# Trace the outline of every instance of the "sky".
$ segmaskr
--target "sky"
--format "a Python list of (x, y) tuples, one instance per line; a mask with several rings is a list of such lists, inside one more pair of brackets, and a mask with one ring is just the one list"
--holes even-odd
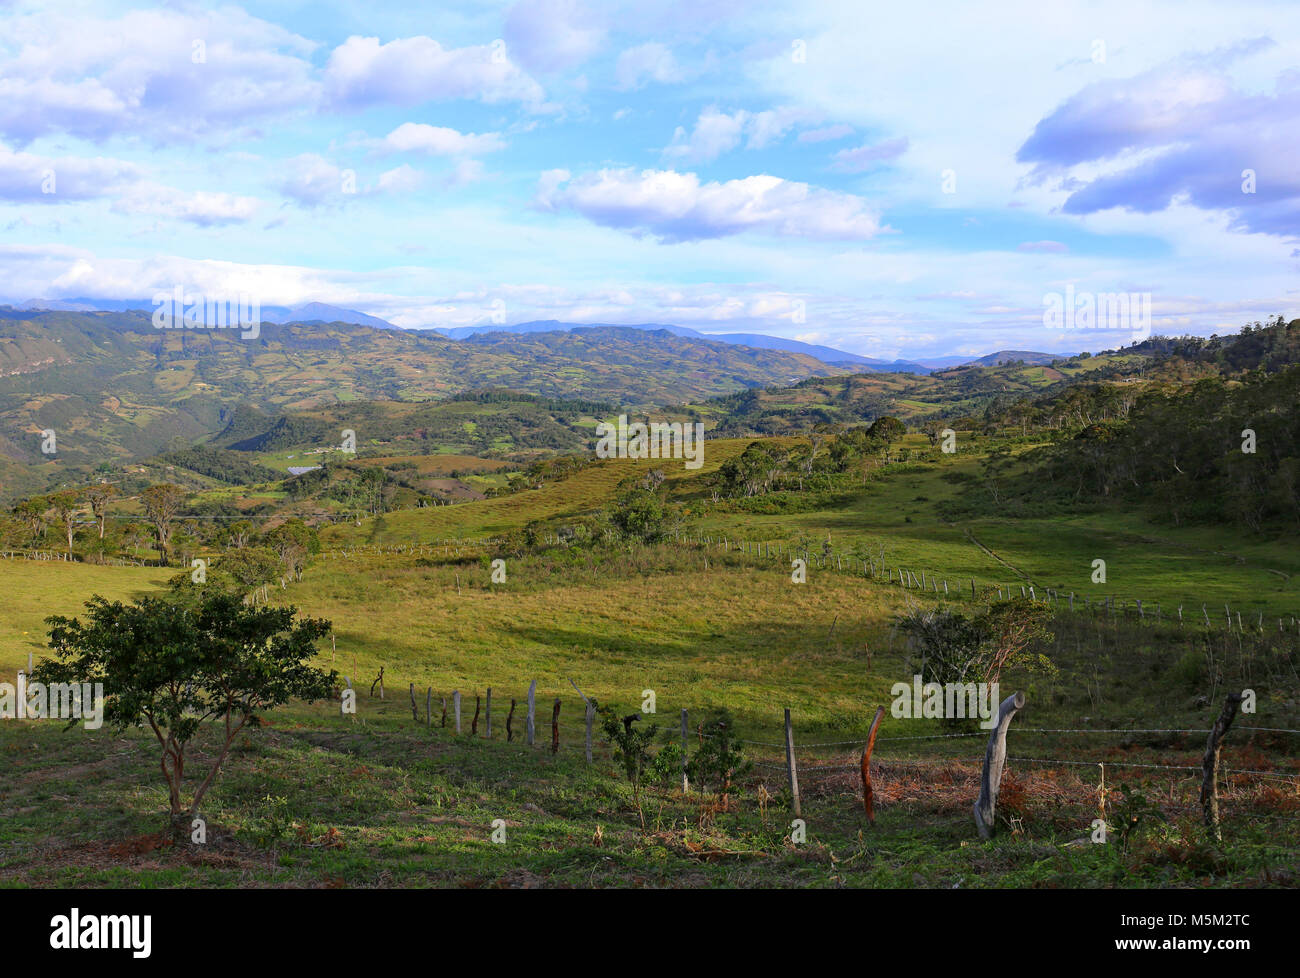
[(140, 300), (171, 289), (252, 296), (263, 305), (333, 302), (413, 329), (549, 319), (579, 322), (671, 323), (709, 332), (763, 332), (884, 358), (980, 354), (1002, 349), (1078, 352), (1126, 345), (1126, 323), (1081, 319), (1066, 330), (1044, 316), (1052, 296), (1149, 295), (1152, 332), (1209, 335), (1300, 308), (1300, 3), (1171, 1), (942, 3), (524, 0), (513, 3), (377, 3), (137, 4), (0, 0), (0, 301), (81, 296)]

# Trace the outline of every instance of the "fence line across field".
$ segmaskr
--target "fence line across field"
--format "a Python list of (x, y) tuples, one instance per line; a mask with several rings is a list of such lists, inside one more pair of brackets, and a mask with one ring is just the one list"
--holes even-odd
[[(786, 774), (795, 818), (801, 816), (800, 776), (809, 784), (817, 784), (827, 775), (856, 770), (861, 774), (868, 818), (874, 823), (870, 766), (881, 774), (896, 768), (929, 768), (972, 763), (976, 758), (874, 757), (870, 754), (875, 743), (933, 741), (973, 737), (989, 738), (983, 766), (981, 799), (976, 808), (976, 822), (984, 838), (994, 832), (996, 798), (1005, 762), (1040, 765), (1193, 772), (1200, 772), (1206, 825), (1217, 838), (1220, 830), (1219, 789), (1221, 775), (1274, 779), (1300, 788), (1300, 771), (1225, 768), (1219, 765), (1219, 749), (1243, 698), (1230, 694), (1218, 722), (1210, 728), (1129, 728), (1117, 727), (1015, 728), (1016, 736), (1058, 734), (1126, 737), (1131, 735), (1208, 734), (1207, 749), (1200, 765), (1182, 765), (1105, 759), (1045, 758), (1006, 754), (1006, 741), (1010, 719), (1025, 701), (1019, 692), (1002, 703), (992, 731), (876, 738), (875, 731), (886, 710), (879, 708), (868, 737), (841, 741), (796, 743), (791, 710), (784, 710), (785, 742), (730, 738), (740, 744), (785, 752), (784, 763), (777, 757), (753, 757), (754, 767)], [(564, 745), (560, 734), (581, 726), (581, 748), (588, 763), (593, 763), (593, 728), (597, 707), (571, 679), (585, 709), (565, 711), (562, 696), (551, 697), (550, 754), (558, 754)], [(689, 709), (680, 710), (680, 742), (682, 750), (681, 788), (688, 790), (686, 755), (691, 739), (730, 737), (730, 732), (706, 730), (701, 721), (691, 730)], [(459, 689), (448, 697), (439, 695), (442, 711), (438, 726), (465, 737), (461, 706), (468, 701)], [(534, 747), (539, 724), (545, 730), (546, 718), (537, 719), (537, 682), (533, 679), (528, 688), (522, 740), (527, 747)], [(487, 688), (483, 733), (478, 732), (483, 695), (476, 690), (474, 712), (468, 736), (492, 740), (492, 704), (494, 687)], [(818, 748), (862, 748), (861, 763), (820, 763), (806, 751)], [(427, 687), (422, 721), (414, 682), (408, 686), (413, 722), (433, 726), (433, 688)], [(1295, 735), (1300, 731), (1291, 727), (1235, 727), (1237, 734), (1265, 733)], [(507, 741), (513, 741), (518, 734), (514, 723), (520, 697), (514, 696), (506, 719)], [(370, 688), (383, 698), (383, 669)], [(450, 724), (446, 713), (449, 700), (453, 710)], [(578, 716), (578, 724), (568, 718)]]

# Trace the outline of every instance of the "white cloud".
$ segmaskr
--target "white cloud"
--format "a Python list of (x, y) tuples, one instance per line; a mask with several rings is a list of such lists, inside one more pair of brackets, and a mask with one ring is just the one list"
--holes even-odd
[(278, 190), (305, 206), (317, 206), (329, 201), (340, 203), (344, 194), (356, 193), (356, 175), (354, 171), (345, 171), (316, 154), (302, 154), (284, 162), (285, 173), (278, 183)]
[(474, 156), (503, 149), (507, 144), (499, 133), (463, 133), (451, 128), (407, 122), (394, 129), (382, 142), (382, 147), (392, 152), (420, 152), (433, 156)]
[(156, 143), (203, 134), (227, 135), (233, 127), (311, 106), (319, 91), (307, 58), (315, 44), (231, 6), (211, 11), (137, 10), (112, 19), (54, 8), (15, 13), (5, 18), (4, 40), (18, 53), (0, 62), (0, 132), (23, 143), (50, 133), (65, 133), (97, 141), (125, 132)]
[(68, 157), (54, 158), (23, 152), (14, 152), (0, 145), (0, 199), (18, 202), (42, 202), (57, 203), (111, 196), (141, 178), (139, 169), (129, 162), (101, 157), (91, 158)]
[(750, 232), (823, 240), (864, 240), (882, 231), (875, 215), (859, 197), (762, 174), (724, 182), (701, 183), (696, 174), (667, 171), (602, 170), (572, 179), (562, 171), (549, 171), (540, 179), (536, 205), (545, 211), (571, 210), (600, 225), (654, 236), (665, 242), (693, 241)]
[(779, 140), (795, 126), (809, 118), (807, 110), (792, 108), (782, 108), (757, 112), (741, 110), (729, 114), (711, 106), (701, 111), (690, 134), (682, 127), (676, 128), (671, 144), (663, 150), (666, 156), (692, 162), (708, 162), (736, 148), (744, 138), (747, 149), (761, 149)]
[(412, 192), (420, 188), (424, 182), (424, 174), (407, 164), (404, 164), (381, 174), (378, 180), (377, 189), (381, 192), (404, 193)]
[(188, 192), (174, 188), (150, 184), (141, 184), (117, 199), (113, 205), (113, 210), (127, 214), (145, 214), (172, 218), (205, 227), (243, 223), (252, 219), (264, 203), (255, 197), (208, 191)]
[(742, 139), (746, 115), (743, 111), (731, 115), (720, 111), (715, 107), (709, 107), (701, 112), (690, 135), (681, 126), (675, 130), (672, 142), (664, 151), (664, 155), (671, 158), (677, 158), (693, 163), (708, 162), (737, 147)]
[(443, 99), (470, 99), (490, 103), (516, 101), (535, 105), (543, 100), (542, 88), (508, 59), (504, 44), (449, 48), (426, 36), (403, 38), (381, 45), (378, 38), (352, 36), (332, 52), (325, 70), (326, 92), (333, 105), (356, 108), (383, 103), (409, 106)]

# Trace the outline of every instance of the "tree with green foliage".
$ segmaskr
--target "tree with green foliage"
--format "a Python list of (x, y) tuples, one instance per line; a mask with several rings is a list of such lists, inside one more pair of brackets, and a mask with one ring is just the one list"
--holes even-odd
[(48, 498), (48, 502), (56, 523), (62, 531), (65, 537), (68, 557), (72, 556), (75, 536), (76, 519), (82, 505), (79, 493), (74, 490), (64, 490), (51, 494)]
[(1050, 606), (1018, 597), (992, 603), (986, 612), (971, 618), (946, 608), (917, 609), (902, 616), (897, 623), (901, 631), (909, 636), (920, 655), (919, 672), (924, 682), (941, 684), (980, 681), (991, 684), (999, 682), (1002, 670), (1014, 662), (1024, 668), (1052, 673), (1055, 667), (1044, 654), (1028, 657), (1028, 651), (1034, 644), (1049, 642), (1054, 638), (1048, 627), (1052, 616)]
[(241, 589), (242, 594), (247, 595), (251, 593), (255, 596), (257, 589), (274, 580), (280, 565), (279, 560), (272, 551), (261, 547), (247, 547), (242, 549), (230, 551), (217, 558), (215, 564), (218, 569), (227, 574)]
[(886, 444), (891, 444), (900, 440), (906, 435), (906, 425), (897, 418), (890, 416), (882, 416), (874, 421), (869, 427), (867, 432), (869, 437), (876, 439)]
[(106, 523), (108, 506), (117, 494), (117, 487), (108, 483), (98, 483), (90, 486), (83, 490), (83, 494), (90, 506), (98, 527), (98, 535), (100, 540), (105, 539)]
[(729, 711), (724, 709), (709, 717), (701, 726), (702, 742), (690, 760), (688, 766), (688, 775), (692, 783), (701, 790), (710, 791), (720, 799), (725, 807), (736, 780), (742, 777), (751, 770), (753, 764), (744, 757), (741, 743), (735, 739), (735, 726)]
[(634, 801), (643, 831), (645, 826), (644, 816), (641, 803), (641, 786), (646, 773), (653, 763), (650, 748), (659, 727), (654, 723), (641, 730), (634, 725), (642, 719), (640, 714), (621, 715), (609, 708), (600, 708), (602, 730), (616, 760), (622, 764), (625, 774), (633, 790)]
[(299, 518), (293, 518), (282, 523), (266, 533), (264, 537), (264, 544), (275, 553), (286, 576), (301, 580), (302, 571), (308, 562), (311, 556), (320, 552), (321, 547), (318, 533)]
[[(248, 608), (237, 594), (204, 588), (188, 599), (144, 597), (129, 605), (95, 596), (86, 605), (86, 618), (48, 617), (52, 655), (33, 670), (32, 680), (44, 683), (102, 683), (106, 694), (104, 718), (117, 729), (148, 726), (162, 750), (161, 768), (169, 794), (169, 825), (173, 841), (185, 840), (200, 805), (225, 760), (236, 735), (247, 726), (258, 726), (264, 713), (295, 698), (311, 701), (331, 696), (337, 674), (312, 667), (317, 641), (332, 629), (328, 620), (296, 619), (296, 608)], [(182, 796), (188, 747), (206, 726), (216, 726), (218, 745), (215, 758), (187, 804)]]
[(624, 536), (645, 543), (654, 543), (664, 538), (669, 532), (670, 511), (664, 501), (662, 490), (655, 489), (633, 488), (620, 495), (611, 509), (610, 520)]
[(184, 499), (184, 491), (176, 485), (165, 483), (148, 487), (140, 493), (140, 500), (149, 521), (153, 528), (162, 566), (168, 566), (173, 523)]

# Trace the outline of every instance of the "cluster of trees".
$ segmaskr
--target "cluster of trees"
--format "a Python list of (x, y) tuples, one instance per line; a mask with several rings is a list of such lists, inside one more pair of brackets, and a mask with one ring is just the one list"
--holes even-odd
[(620, 764), (633, 792), (633, 800), (644, 830), (645, 822), (641, 799), (643, 783), (671, 784), (679, 778), (684, 765), (688, 779), (696, 789), (714, 794), (724, 808), (738, 781), (752, 769), (752, 763), (745, 758), (742, 745), (735, 735), (735, 725), (728, 711), (722, 709), (699, 726), (700, 746), (683, 762), (683, 748), (672, 739), (655, 751), (654, 744), (659, 728), (655, 723), (642, 728), (636, 725), (643, 718), (640, 713), (622, 714), (620, 710), (597, 707), (605, 738), (616, 761)]
[(193, 556), (217, 550), (222, 554), (213, 562), (227, 569), (229, 578), (247, 590), (280, 577), (298, 579), (312, 556), (321, 550), (318, 533), (298, 518), (259, 527), (251, 520), (195, 520), (182, 514), (187, 495), (181, 487), (167, 483), (148, 486), (137, 495), (140, 516), (116, 520), (108, 509), (120, 495), (118, 487), (104, 483), (32, 497), (18, 502), (0, 522), (0, 546), (12, 549), (37, 549), (58, 544), (68, 555), (99, 563), (131, 550), (138, 558), (141, 548), (153, 545), (160, 567), (178, 563), (188, 567)]
[(719, 498), (749, 498), (771, 493), (834, 488), (844, 483), (846, 475), (861, 476), (871, 467), (889, 460), (891, 447), (906, 434), (906, 426), (895, 417), (880, 417), (868, 427), (842, 428), (823, 426), (809, 434), (806, 441), (784, 449), (768, 441), (757, 441), (750, 444), (741, 455), (729, 460), (720, 467), (713, 481), (714, 495)]
[(1074, 438), (1045, 450), (1038, 470), (1078, 499), (1122, 499), (1153, 508), (1176, 524), (1191, 522), (1229, 522), (1256, 532), (1292, 532), (1300, 527), (1300, 416), (1295, 409), (1300, 393), (1299, 366), (1270, 375), (1257, 370), (1236, 384), (1211, 377), (1184, 388), (1151, 391), (1138, 398), (1123, 423), (1102, 420), (1083, 427)]

